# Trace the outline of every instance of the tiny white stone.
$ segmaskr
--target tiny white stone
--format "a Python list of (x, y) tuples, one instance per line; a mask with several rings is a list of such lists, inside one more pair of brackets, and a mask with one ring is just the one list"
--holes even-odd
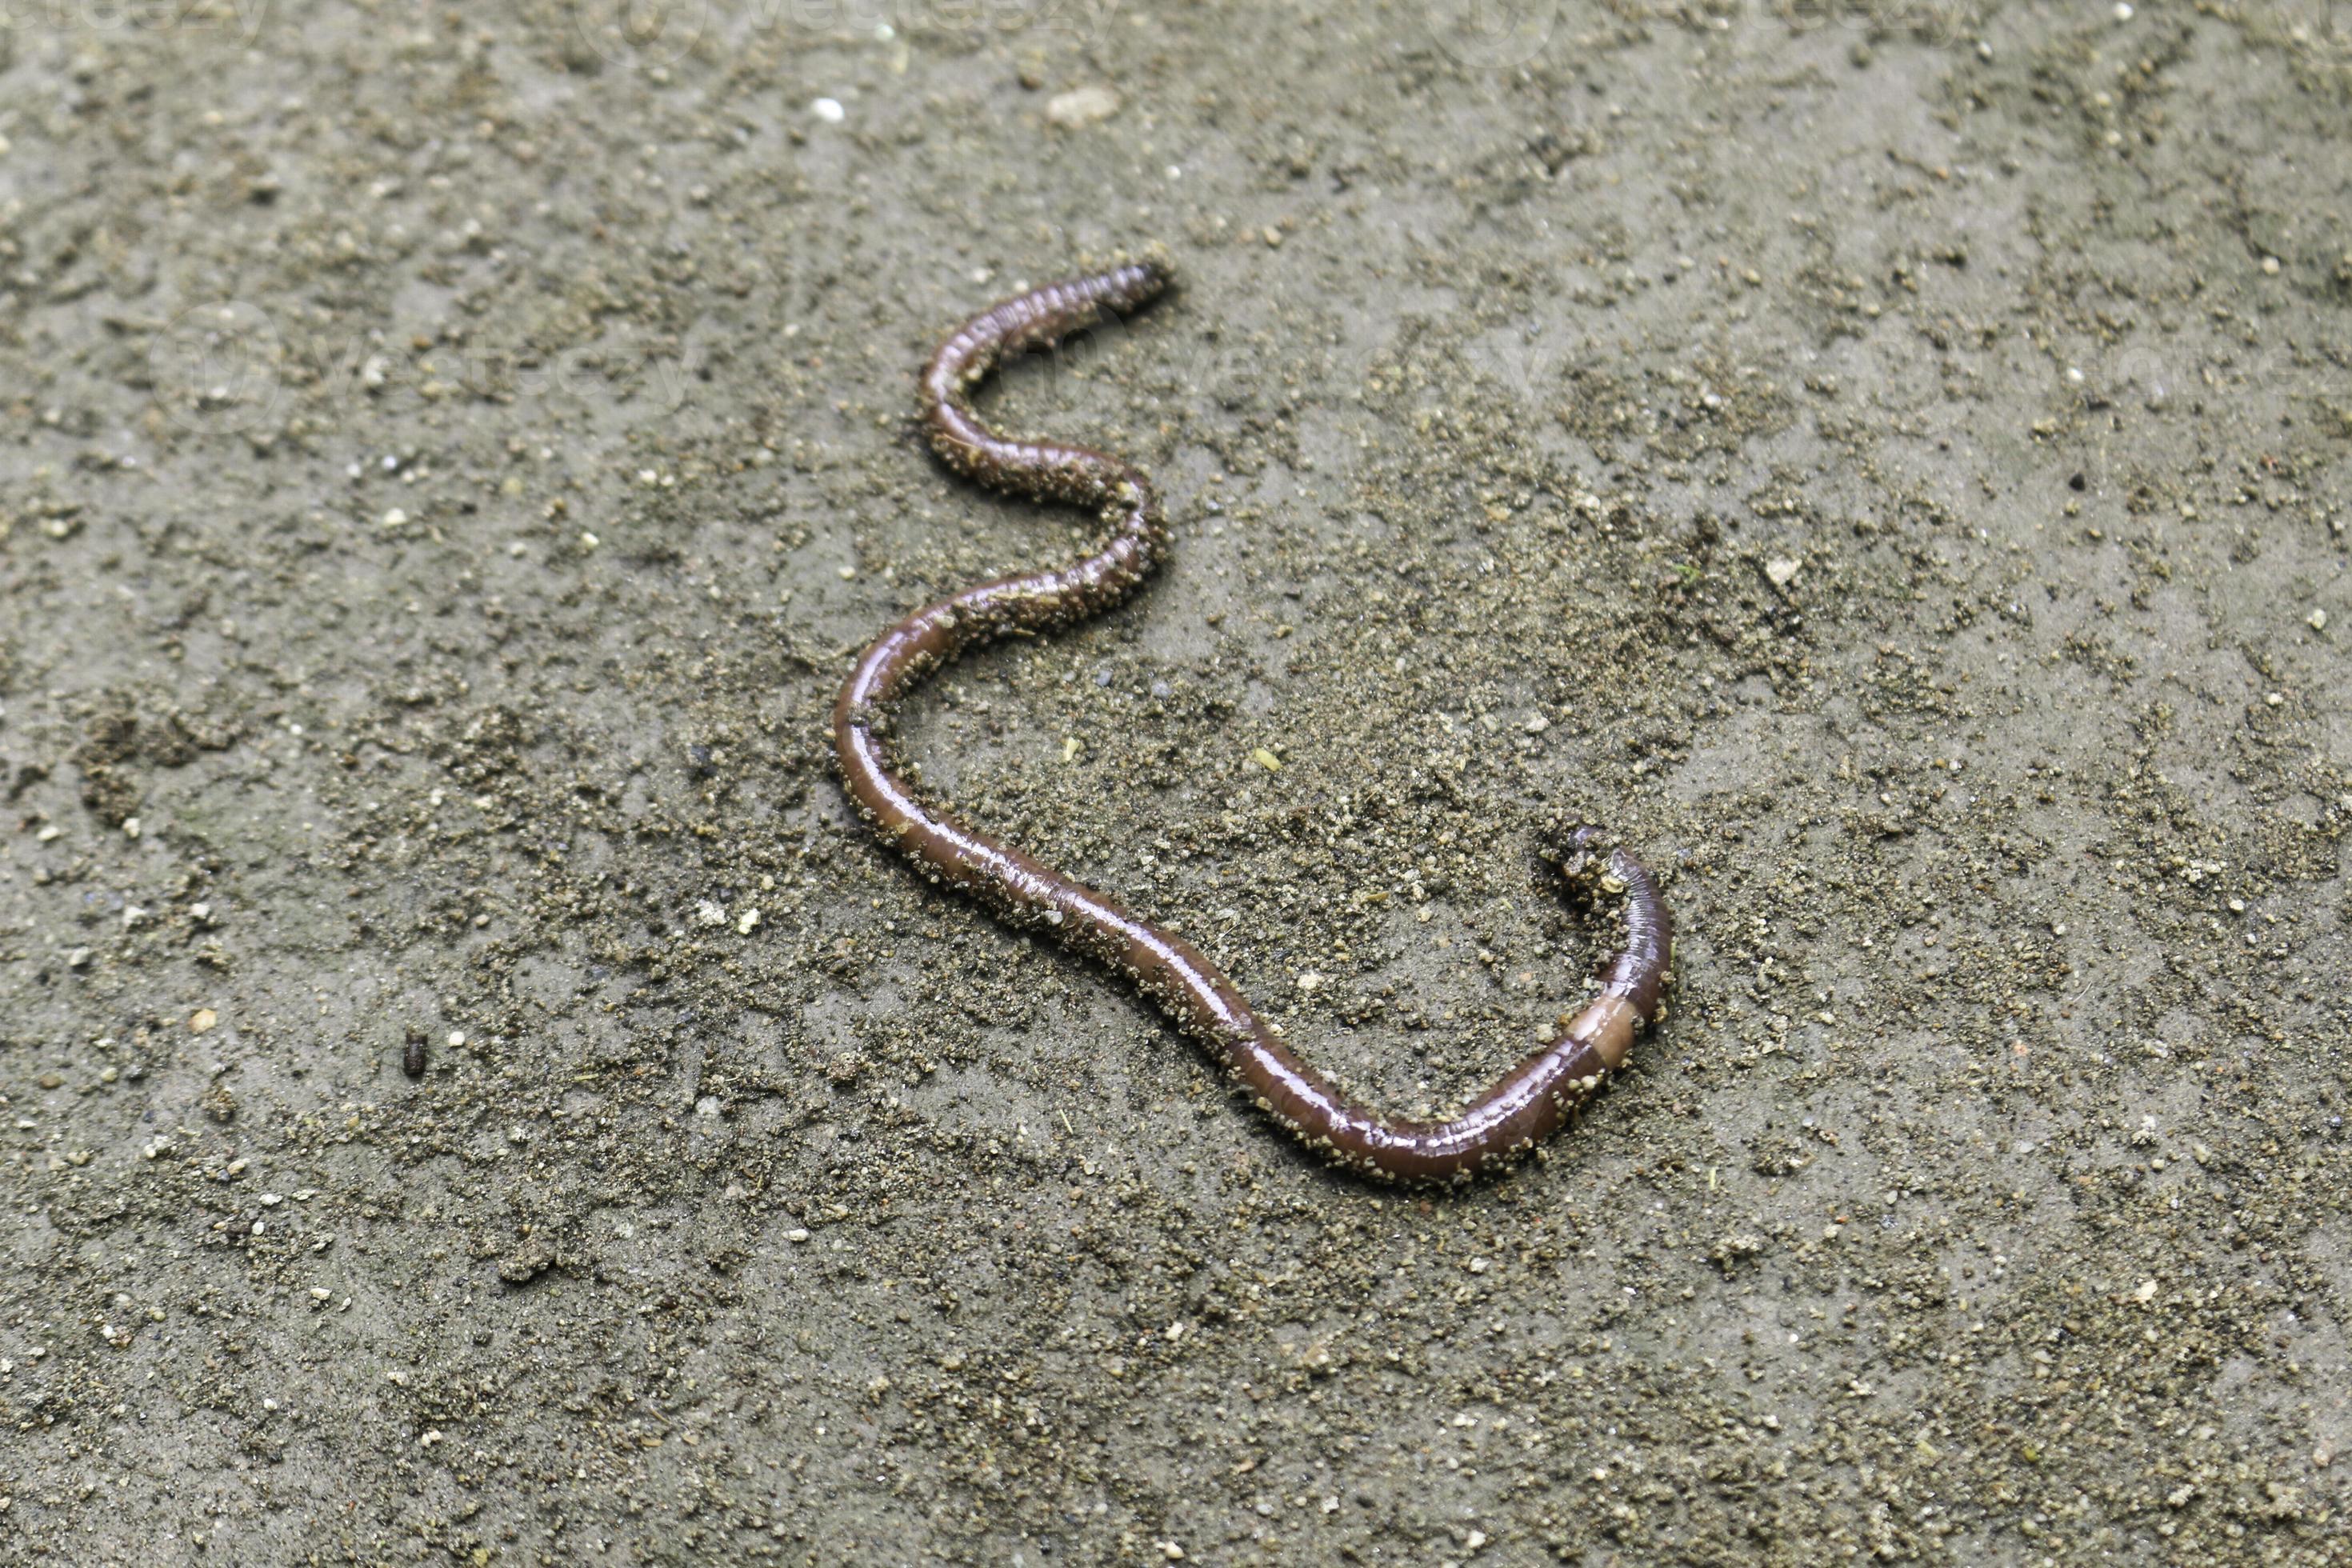
[(1091, 84), (1055, 95), (1048, 103), (1045, 116), (1050, 123), (1068, 128), (1078, 128), (1098, 123), (1117, 113), (1122, 104), (1118, 95), (1108, 86)]
[(845, 119), (845, 110), (838, 100), (828, 97), (820, 97), (811, 103), (812, 112), (820, 120), (827, 123), (840, 123)]

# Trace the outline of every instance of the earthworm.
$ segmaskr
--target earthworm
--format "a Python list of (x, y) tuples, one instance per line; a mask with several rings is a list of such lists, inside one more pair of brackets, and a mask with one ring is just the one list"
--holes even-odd
[(1350, 1099), (1297, 1057), (1210, 959), (1182, 937), (1129, 913), (1117, 902), (922, 802), (890, 766), (887, 734), (891, 707), (925, 676), (966, 650), (1008, 635), (1049, 631), (1102, 614), (1127, 597), (1165, 554), (1168, 533), (1150, 481), (1131, 464), (1081, 446), (1006, 437), (982, 422), (970, 402), (972, 390), (1004, 360), (1146, 306), (1171, 281), (1167, 267), (1147, 260), (1045, 286), (999, 303), (965, 322), (938, 350), (920, 376), (920, 416), (935, 452), (956, 472), (1005, 492), (1097, 510), (1108, 537), (1097, 552), (1073, 566), (988, 581), (916, 611), (883, 633), (865, 652), (839, 694), (832, 719), (839, 767), (858, 811), (929, 879), (963, 889), (1014, 927), (1044, 931), (1066, 948), (1125, 973), (1179, 1026), (1237, 1078), (1281, 1125), (1332, 1162), (1369, 1177), (1421, 1184), (1458, 1181), (1512, 1162), (1551, 1133), (1625, 1060), (1636, 1033), (1659, 1017), (1670, 964), (1672, 921), (1649, 871), (1624, 848), (1603, 849), (1596, 829), (1580, 826), (1567, 837), (1560, 867), (1572, 891), (1622, 900), (1626, 944), (1607, 963), (1598, 994), (1543, 1045), (1446, 1122), (1391, 1120)]

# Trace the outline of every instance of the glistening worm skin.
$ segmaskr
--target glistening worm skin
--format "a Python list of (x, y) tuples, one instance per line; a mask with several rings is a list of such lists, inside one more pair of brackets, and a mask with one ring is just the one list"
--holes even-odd
[(1130, 914), (1111, 899), (921, 803), (890, 768), (885, 741), (887, 711), (919, 679), (965, 650), (1006, 635), (1052, 630), (1103, 613), (1130, 595), (1166, 551), (1167, 533), (1149, 480), (1130, 464), (1082, 447), (1006, 438), (980, 422), (970, 392), (1003, 359), (1146, 305), (1171, 281), (1164, 267), (1148, 261), (1047, 286), (998, 304), (963, 324), (938, 350), (921, 376), (921, 414), (935, 450), (956, 471), (1006, 492), (1098, 509), (1109, 536), (1100, 552), (1070, 568), (988, 581), (916, 612), (884, 633), (865, 653), (838, 697), (833, 721), (839, 764), (849, 795), (879, 833), (931, 879), (964, 889), (1013, 925), (1048, 931), (1066, 947), (1126, 973), (1182, 1028), (1242, 1080), (1283, 1127), (1339, 1164), (1373, 1178), (1422, 1184), (1461, 1181), (1518, 1158), (1552, 1132), (1624, 1061), (1636, 1033), (1659, 1016), (1670, 961), (1672, 922), (1648, 871), (1622, 848), (1602, 854), (1589, 826), (1571, 835), (1562, 868), (1574, 889), (1622, 898), (1627, 921), (1625, 948), (1608, 963), (1598, 995), (1454, 1120), (1432, 1124), (1388, 1119), (1350, 1100), (1296, 1057), (1209, 959), (1184, 939)]

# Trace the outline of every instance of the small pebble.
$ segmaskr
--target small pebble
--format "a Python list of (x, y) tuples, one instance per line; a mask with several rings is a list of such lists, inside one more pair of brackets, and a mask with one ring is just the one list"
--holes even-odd
[(845, 110), (838, 100), (828, 97), (822, 97), (814, 100), (811, 106), (812, 112), (821, 121), (830, 124), (839, 124), (845, 119)]
[(1094, 83), (1055, 95), (1048, 102), (1045, 117), (1051, 123), (1066, 128), (1080, 128), (1098, 123), (1115, 115), (1122, 105), (1117, 92), (1106, 86)]

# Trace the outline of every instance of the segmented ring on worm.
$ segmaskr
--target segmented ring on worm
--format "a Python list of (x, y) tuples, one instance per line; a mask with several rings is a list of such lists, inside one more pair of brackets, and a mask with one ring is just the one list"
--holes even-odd
[(1260, 1108), (1324, 1157), (1368, 1177), (1424, 1184), (1464, 1180), (1521, 1157), (1559, 1127), (1626, 1058), (1637, 1032), (1660, 1017), (1671, 956), (1672, 922), (1649, 870), (1623, 848), (1603, 850), (1593, 828), (1579, 828), (1567, 840), (1562, 869), (1574, 891), (1621, 900), (1626, 922), (1625, 946), (1606, 963), (1597, 994), (1549, 1040), (1447, 1121), (1391, 1120), (1349, 1098), (1290, 1051), (1213, 962), (1184, 939), (1130, 913), (1114, 900), (920, 801), (892, 769), (884, 738), (889, 708), (926, 675), (968, 649), (1010, 634), (1049, 630), (1104, 613), (1131, 594), (1164, 554), (1168, 535), (1150, 480), (1129, 463), (1080, 446), (1006, 437), (982, 422), (970, 404), (971, 391), (1006, 358), (1149, 304), (1171, 280), (1166, 267), (1148, 260), (1046, 286), (999, 303), (965, 322), (938, 350), (920, 377), (920, 413), (934, 450), (958, 473), (1012, 494), (1096, 509), (1108, 535), (1099, 551), (1073, 566), (988, 581), (912, 613), (872, 643), (840, 691), (833, 720), (839, 767), (851, 799), (881, 836), (930, 878), (967, 891), (1011, 924), (1048, 932), (1065, 947), (1126, 973), (1179, 1026), (1253, 1092)]

